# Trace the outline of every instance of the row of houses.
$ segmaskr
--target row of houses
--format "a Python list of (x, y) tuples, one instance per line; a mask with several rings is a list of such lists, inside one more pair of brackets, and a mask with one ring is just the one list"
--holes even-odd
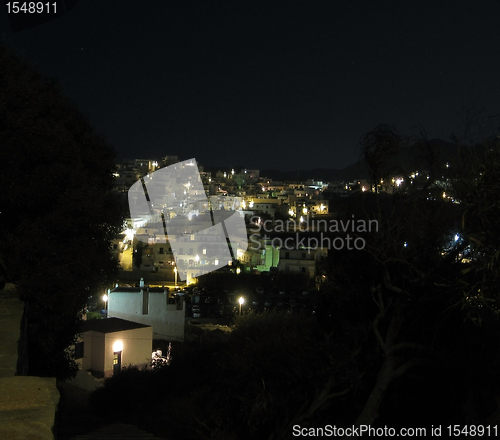
[[(327, 249), (321, 246), (311, 247), (288, 241), (286, 246), (276, 246), (274, 241), (264, 234), (257, 238), (241, 226), (243, 217), (249, 223), (260, 221), (264, 222), (287, 219), (301, 223), (314, 216), (327, 216), (332, 210), (329, 199), (326, 195), (328, 190), (336, 192), (340, 189), (315, 180), (303, 182), (279, 182), (260, 175), (260, 171), (242, 168), (213, 172), (204, 171), (194, 160), (179, 162), (177, 156), (167, 156), (159, 162), (138, 160), (128, 163), (128, 169), (133, 168), (139, 172), (148, 170), (141, 182), (135, 182), (128, 192), (132, 229), (136, 234), (131, 238), (123, 238), (115, 251), (119, 254), (132, 246), (134, 267), (146, 271), (163, 272), (169, 280), (175, 275), (178, 279), (190, 282), (200, 275), (234, 263), (236, 258), (243, 266), (243, 270), (259, 272), (273, 270), (289, 272), (302, 272), (314, 278), (316, 262), (325, 256)], [(230, 234), (219, 226), (230, 217), (239, 224), (237, 233)], [(357, 187), (363, 188), (361, 180), (341, 186), (343, 192)], [(149, 194), (148, 202), (143, 196), (146, 186)], [(259, 246), (249, 246), (251, 240)]]

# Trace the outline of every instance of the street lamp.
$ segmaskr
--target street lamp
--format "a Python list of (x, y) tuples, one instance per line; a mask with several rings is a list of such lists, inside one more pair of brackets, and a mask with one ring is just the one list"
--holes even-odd
[(175, 282), (174, 286), (177, 287), (177, 269), (175, 266), (174, 269)]
[(105, 304), (105, 308), (106, 318), (107, 316), (107, 307), (108, 295), (104, 294), (102, 298)]
[(238, 301), (239, 303), (239, 316), (241, 316), (242, 309), (242, 305), (244, 302), (244, 298), (242, 297), (240, 297)]

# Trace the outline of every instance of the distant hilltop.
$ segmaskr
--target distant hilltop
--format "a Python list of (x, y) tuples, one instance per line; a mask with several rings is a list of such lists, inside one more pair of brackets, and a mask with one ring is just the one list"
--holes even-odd
[[(431, 168), (431, 162), (434, 162), (434, 166), (443, 166), (449, 162), (453, 162), (457, 157), (459, 153), (465, 156), (478, 149), (478, 147), (468, 148), (464, 147), (460, 147), (456, 144), (439, 139), (434, 139), (415, 142), (407, 147), (402, 149), (398, 155), (394, 158), (394, 162), (410, 172), (421, 169), (422, 170)], [(307, 170), (284, 171), (273, 169), (269, 169), (261, 170), (261, 176), (266, 176), (274, 180), (287, 181), (305, 181), (312, 179), (325, 182), (344, 181), (369, 180), (370, 176), (367, 163), (363, 159), (342, 169), (322, 168)]]

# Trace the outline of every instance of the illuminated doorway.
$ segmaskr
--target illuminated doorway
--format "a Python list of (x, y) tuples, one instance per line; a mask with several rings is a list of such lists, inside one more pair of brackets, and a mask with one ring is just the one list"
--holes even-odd
[(122, 352), (120, 351), (116, 352), (114, 352), (113, 361), (113, 375), (114, 375), (118, 374), (121, 370), (121, 358)]

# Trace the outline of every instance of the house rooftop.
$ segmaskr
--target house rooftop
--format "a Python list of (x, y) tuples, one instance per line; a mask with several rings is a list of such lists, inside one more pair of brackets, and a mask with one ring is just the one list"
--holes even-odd
[(141, 290), (145, 291), (163, 293), (170, 291), (168, 287), (123, 287), (119, 286), (111, 290), (112, 293), (129, 292), (137, 292), (137, 293), (141, 292)]
[(106, 319), (98, 319), (83, 321), (81, 327), (81, 332), (94, 331), (101, 333), (110, 333), (140, 328), (151, 327), (144, 324), (139, 323), (118, 318), (108, 318)]

